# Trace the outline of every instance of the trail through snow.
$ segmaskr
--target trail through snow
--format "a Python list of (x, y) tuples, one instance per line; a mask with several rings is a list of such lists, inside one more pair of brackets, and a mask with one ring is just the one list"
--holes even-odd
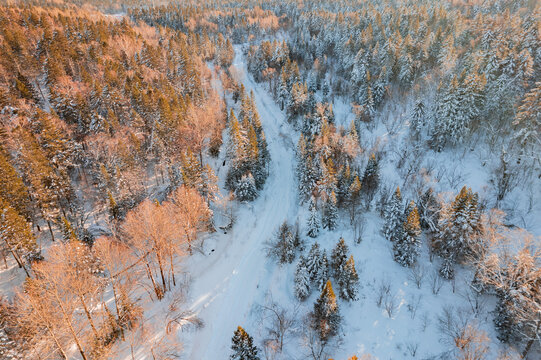
[(253, 203), (240, 205), (237, 215), (238, 221), (227, 235), (221, 236), (214, 252), (189, 268), (193, 281), (190, 291), (192, 302), (189, 306), (205, 323), (204, 328), (193, 333), (192, 342), (186, 344), (186, 354), (189, 359), (204, 359), (227, 358), (230, 351), (230, 340), (236, 327), (247, 321), (255, 304), (262, 302), (268, 289), (272, 287), (271, 282), (276, 281), (272, 273), (276, 270), (275, 264), (267, 264), (264, 248), (264, 244), (284, 220), (296, 215), (298, 210), (296, 198), (294, 174), (295, 141), (290, 137), (295, 133), (286, 121), (285, 117), (266, 90), (256, 83), (248, 72), (241, 49), (237, 46), (234, 66), (238, 69), (239, 81), (243, 83), (247, 92), (253, 91), (256, 99), (257, 108), (261, 118), (271, 156), (270, 174), (265, 185), (258, 198)]

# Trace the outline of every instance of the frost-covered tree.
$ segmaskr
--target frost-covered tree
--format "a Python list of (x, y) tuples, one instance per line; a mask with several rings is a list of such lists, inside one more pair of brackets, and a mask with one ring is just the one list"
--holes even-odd
[(420, 239), (421, 231), (418, 211), (411, 201), (412, 209), (407, 216), (406, 220), (403, 224), (403, 235), (394, 241), (393, 245), (394, 259), (400, 264), (404, 266), (411, 266), (415, 263), (420, 250)]
[(423, 194), (420, 198), (417, 205), (419, 213), (421, 227), (426, 230), (428, 230), (433, 233), (437, 231), (438, 229), (439, 213), (441, 209), (441, 205), (436, 197), (432, 188), (428, 188)]
[(253, 338), (240, 326), (238, 326), (237, 330), (236, 330), (232, 339), (232, 344), (231, 348), (233, 352), (230, 357), (231, 360), (259, 360), (257, 347), (253, 343)]
[(357, 300), (358, 294), (359, 281), (359, 277), (356, 270), (353, 255), (351, 255), (345, 264), (337, 279), (339, 287), (339, 293), (341, 298), (348, 301), (352, 301)]
[(332, 274), (336, 280), (339, 278), (345, 267), (348, 257), (349, 250), (343, 238), (341, 237), (333, 249), (331, 255), (331, 268)]
[(301, 256), (297, 265), (295, 274), (294, 283), (294, 288), (295, 296), (301, 301), (305, 300), (310, 294), (310, 276), (306, 264), (306, 259), (302, 256)]
[(367, 197), (368, 204), (372, 200), (376, 190), (377, 190), (379, 183), (379, 165), (377, 160), (375, 154), (371, 154), (367, 166), (363, 175), (362, 184), (361, 188), (363, 192)]
[(321, 252), (319, 244), (317, 242), (312, 245), (306, 258), (306, 266), (310, 277), (310, 281), (315, 281), (319, 273), (319, 270), (322, 265), (321, 256)]
[(534, 88), (529, 91), (525, 96), (520, 107), (513, 124), (519, 129), (515, 136), (526, 154), (536, 156), (539, 158), (539, 151), (534, 149), (539, 149), (541, 142), (541, 82), (537, 82)]
[(317, 210), (314, 197), (312, 197), (310, 201), (309, 210), (310, 211), (307, 223), (307, 235), (310, 237), (314, 238), (318, 236), (321, 227), (321, 223), (319, 217), (320, 216)]
[(315, 281), (319, 290), (323, 289), (323, 288), (330, 277), (329, 270), (329, 264), (327, 256), (326, 250), (321, 251), (320, 262), (320, 266), (319, 266)]
[(412, 110), (409, 117), (410, 125), (410, 130), (412, 134), (416, 137), (418, 137), (422, 130), (425, 124), (426, 111), (425, 106), (422, 100), (418, 100)]
[(403, 236), (403, 225), (404, 221), (403, 212), (403, 206), (401, 194), (399, 187), (397, 187), (386, 207), (384, 211), (384, 215), (385, 221), (383, 229), (383, 233), (386, 239), (392, 242), (400, 240)]
[(244, 202), (249, 201), (253, 201), (257, 196), (257, 191), (254, 178), (251, 173), (242, 176), (237, 185), (235, 191), (235, 195), (238, 200)]
[(324, 229), (334, 230), (337, 225), (338, 215), (337, 202), (336, 197), (334, 191), (331, 191), (330, 195), (326, 199), (323, 206), (322, 224)]
[(479, 236), (483, 231), (477, 193), (473, 193), (471, 189), (464, 186), (451, 204), (446, 205), (442, 210), (438, 225), (439, 233), (435, 242), (436, 249), (444, 259), (449, 259), (451, 262), (462, 261), (468, 256), (475, 254), (479, 241)]
[(314, 310), (312, 315), (313, 325), (314, 329), (318, 330), (321, 340), (327, 340), (337, 334), (340, 326), (341, 318), (339, 311), (338, 303), (330, 280), (328, 280), (325, 285), (319, 297), (314, 305)]

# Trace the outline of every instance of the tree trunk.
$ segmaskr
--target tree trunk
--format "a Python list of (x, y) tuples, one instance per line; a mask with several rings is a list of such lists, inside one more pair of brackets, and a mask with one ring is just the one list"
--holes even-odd
[[(532, 337), (528, 342), (522, 354), (521, 353), (521, 358), (525, 359), (527, 355), (535, 341), (536, 340), (535, 337)], [(533, 333), (536, 334), (539, 332), (541, 324), (541, 318), (537, 320), (536, 331)]]
[(57, 293), (55, 291), (55, 296), (58, 302), (58, 304), (63, 314), (64, 320), (68, 326), (69, 329), (72, 336), (81, 355), (83, 360), (88, 360), (85, 354), (81, 344), (73, 326), (68, 316), (65, 311), (64, 306), (63, 308), (62, 302), (59, 298)]
[(50, 220), (47, 220), (48, 227), (50, 232), (53, 243), (55, 240), (55, 239), (51, 225)]
[(83, 296), (79, 295), (79, 299), (83, 307), (85, 313), (89, 321), (91, 327), (93, 331), (95, 338), (97, 339), (99, 336), (90, 313), (87, 306), (86, 301), (85, 301)]
[[(13, 250), (11, 246), (5, 237), (4, 240), (7, 246), (9, 251), (10, 251), (17, 263), (19, 267), (19, 268), (23, 268), (27, 276), (30, 277), (30, 275), (23, 262), (20, 258), (19, 256), (14, 249)], [(5, 260), (5, 254), (4, 256), (4, 262)], [(6, 264), (6, 269), (7, 267), (7, 262)]]

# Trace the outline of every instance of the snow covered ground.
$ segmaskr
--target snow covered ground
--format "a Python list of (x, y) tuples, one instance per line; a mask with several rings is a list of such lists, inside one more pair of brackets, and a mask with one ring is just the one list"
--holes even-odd
[[(205, 323), (202, 328), (176, 332), (176, 340), (181, 343), (183, 359), (229, 359), (232, 334), (239, 324), (252, 336), (260, 349), (267, 330), (267, 324), (258, 308), (271, 300), (287, 308), (298, 306), (298, 321), (312, 309), (319, 292), (315, 289), (307, 300), (299, 304), (293, 292), (296, 261), (289, 265), (278, 265), (266, 256), (265, 245), (285, 219), (294, 224), (298, 219), (303, 236), (308, 212), (305, 206), (299, 206), (295, 176), (295, 147), (299, 134), (287, 123), (286, 118), (262, 84), (257, 84), (248, 73), (241, 49), (237, 47), (234, 63), (237, 80), (243, 83), (247, 92), (253, 91), (271, 155), (270, 175), (258, 198), (253, 203), (237, 205), (235, 225), (229, 231), (220, 230), (208, 236), (201, 251), (184, 260), (182, 268), (189, 275), (187, 299), (179, 310), (191, 312)], [(329, 353), (335, 360), (368, 353), (379, 359), (449, 359), (454, 346), (441, 330), (439, 318), (447, 311), (456, 322), (462, 324), (466, 321), (487, 332), (490, 339), (490, 358), (496, 358), (501, 349), (494, 330), (491, 312), (494, 308), (494, 298), (478, 297), (468, 289), (472, 275), (469, 269), (458, 268), (455, 282), (445, 282), (437, 274), (439, 260), (430, 261), (425, 238), (419, 263), (422, 269), (421, 279), (417, 284), (411, 271), (393, 261), (391, 245), (380, 233), (383, 221), (375, 211), (362, 214), (365, 224), (360, 245), (353, 242), (354, 234), (346, 214), (342, 214), (337, 231), (323, 231), (315, 240), (304, 236), (306, 252), (316, 240), (328, 255), (340, 237), (344, 238), (355, 260), (360, 278), (359, 300), (349, 303), (339, 300), (340, 312), (343, 317), (341, 334)], [(427, 154), (427, 160), (448, 171), (440, 180), (437, 190), (456, 192), (465, 183), (480, 193), (487, 190), (488, 170), (481, 165), (484, 160), (478, 151), (467, 155), (450, 153)], [(382, 178), (391, 186), (402, 185), (397, 169), (403, 132), (388, 134), (382, 124), (364, 133), (379, 138), (380, 144), (388, 153), (382, 169)], [(161, 302), (149, 303), (145, 311), (148, 322), (152, 324), (154, 339), (166, 332), (165, 326), (172, 310), (171, 302), (178, 290), (167, 294)], [(284, 350), (278, 359), (306, 359), (309, 351), (304, 342), (300, 325), (286, 338)], [(339, 99), (335, 111), (337, 120), (347, 126), (350, 116), (347, 104)], [(535, 206), (531, 212), (517, 211), (526, 216), (524, 222), (533, 225), (528, 229), (539, 235), (533, 219), (540, 213)], [(226, 170), (222, 157), (213, 163), (222, 185)], [(138, 349), (135, 359), (152, 358), (148, 350)], [(131, 359), (124, 348), (122, 359)], [(455, 166), (457, 174), (451, 173)]]
[(234, 64), (247, 91), (254, 91), (259, 112), (268, 143), (268, 148), (271, 155), (270, 175), (258, 199), (252, 203), (240, 205), (237, 215), (238, 221), (227, 234), (218, 233), (216, 237), (206, 243), (206, 250), (215, 249), (207, 256), (197, 255), (191, 258), (186, 266), (192, 277), (193, 283), (190, 290), (192, 300), (189, 306), (206, 324), (202, 330), (192, 333), (191, 343), (185, 343), (187, 359), (210, 359), (220, 357), (226, 358), (230, 347), (230, 339), (237, 326), (252, 322), (251, 311), (254, 304), (262, 303), (268, 290), (276, 288), (283, 292), (291, 288), (290, 278), (284, 281), (281, 269), (266, 260), (264, 249), (264, 243), (284, 220), (295, 218), (298, 210), (294, 170), (296, 134), (287, 123), (283, 114), (268, 93), (254, 82), (252, 77), (248, 75), (241, 50), (237, 49)]

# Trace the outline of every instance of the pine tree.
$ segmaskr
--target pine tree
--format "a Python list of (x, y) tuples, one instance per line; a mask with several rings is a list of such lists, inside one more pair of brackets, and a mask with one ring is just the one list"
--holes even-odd
[(318, 299), (314, 305), (313, 318), (313, 326), (319, 333), (321, 340), (327, 340), (337, 334), (340, 326), (341, 318), (336, 297), (330, 280), (328, 280), (325, 285)]
[(425, 106), (422, 101), (423, 100), (418, 100), (415, 105), (410, 115), (410, 125), (411, 133), (417, 138), (421, 132), (425, 122)]
[(348, 301), (353, 301), (357, 300), (358, 289), (359, 285), (359, 277), (356, 270), (353, 255), (351, 255), (344, 265), (343, 269), (337, 279), (340, 290), (339, 293), (341, 298)]
[(315, 281), (319, 290), (323, 289), (326, 283), (330, 278), (329, 269), (329, 264), (327, 256), (326, 250), (321, 251), (320, 262), (320, 266), (319, 266)]
[(320, 229), (321, 225), (320, 226), (319, 214), (316, 208), (315, 201), (314, 197), (312, 197), (310, 202), (309, 209), (310, 212), (309, 217), (307, 223), (307, 235), (313, 238), (317, 237), (319, 234)]
[(411, 201), (412, 210), (409, 213), (406, 220), (403, 224), (403, 236), (395, 240), (393, 244), (394, 257), (397, 262), (404, 266), (412, 266), (415, 262), (420, 250), (420, 237), (421, 231), (418, 211)]
[(306, 259), (306, 265), (310, 279), (310, 281), (316, 281), (319, 271), (320, 266), (321, 268), (321, 253), (319, 244), (317, 242), (312, 245), (309, 251), (308, 255)]
[(386, 239), (392, 242), (400, 240), (403, 236), (403, 225), (404, 221), (403, 214), (403, 207), (401, 193), (399, 187), (397, 187), (385, 209), (385, 223), (383, 229), (383, 233)]
[(120, 211), (119, 207), (112, 194), (109, 190), (108, 192), (108, 203), (109, 215), (114, 219), (119, 219), (120, 215)]
[(367, 166), (363, 175), (362, 184), (362, 189), (365, 194), (367, 194), (369, 200), (371, 200), (379, 184), (379, 165), (377, 160), (375, 154), (371, 154)]
[(336, 197), (334, 191), (331, 191), (330, 196), (328, 196), (324, 204), (323, 211), (323, 218), (322, 216), (323, 227), (330, 230), (334, 230), (337, 225), (338, 215), (338, 211), (336, 201)]
[(513, 124), (518, 128), (518, 132), (514, 136), (519, 142), (524, 152), (530, 153), (534, 156), (539, 156), (539, 152), (535, 150), (539, 146), (539, 142), (541, 137), (541, 82), (536, 82), (535, 87), (528, 92), (523, 99), (515, 120)]
[(297, 298), (301, 301), (305, 300), (310, 294), (310, 276), (306, 264), (306, 259), (302, 256), (301, 256), (297, 265), (294, 279), (295, 285), (294, 291)]
[(238, 200), (242, 202), (253, 201), (257, 196), (257, 191), (254, 179), (250, 172), (247, 174), (242, 176), (237, 185), (235, 191), (235, 195)]
[(9, 161), (8, 153), (3, 150), (0, 144), (0, 173), (2, 174), (0, 177), (0, 197), (6, 201), (17, 210), (18, 213), (22, 215), (29, 221), (32, 217), (32, 211), (27, 188), (16, 170)]
[(257, 360), (261, 359), (257, 355), (258, 351), (257, 347), (253, 343), (253, 338), (240, 326), (238, 326), (237, 330), (236, 330), (232, 339), (232, 344), (231, 348), (233, 353), (230, 357), (231, 360)]
[(445, 259), (449, 259), (450, 262), (461, 261), (467, 256), (473, 254), (478, 241), (478, 237), (483, 231), (477, 193), (473, 193), (471, 189), (464, 186), (451, 204), (447, 206), (442, 210), (438, 225), (439, 233), (436, 242), (437, 249)]
[(341, 276), (340, 275), (344, 270), (348, 257), (349, 250), (343, 238), (341, 237), (333, 249), (331, 255), (331, 266), (332, 274), (336, 280)]

